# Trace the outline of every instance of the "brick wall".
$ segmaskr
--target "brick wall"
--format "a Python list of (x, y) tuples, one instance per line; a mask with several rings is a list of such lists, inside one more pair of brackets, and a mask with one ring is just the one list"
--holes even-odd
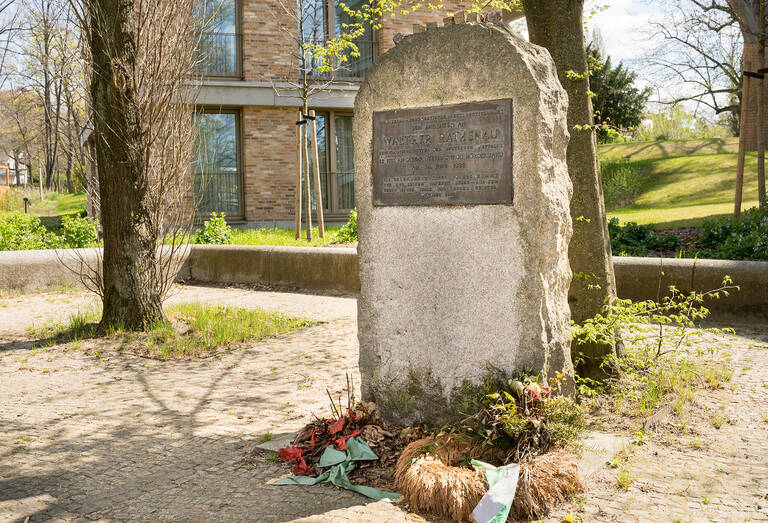
[[(243, 76), (246, 81), (276, 81), (288, 78), (296, 78), (298, 74), (295, 34), (297, 30), (295, 20), (285, 12), (279, 1), (273, 0), (242, 0), (242, 22)], [(286, 35), (285, 28), (291, 33)]]
[[(242, 0), (243, 69), (244, 79), (248, 81), (276, 81), (296, 78), (298, 74), (295, 35), (297, 30), (295, 20), (283, 10), (278, 0)], [(442, 20), (451, 13), (468, 8), (472, 2), (451, 1), (446, 3), (446, 9), (433, 10), (423, 7), (406, 16), (386, 17), (378, 34), (378, 54), (382, 53), (394, 46), (393, 37), (398, 33), (411, 34), (413, 25), (434, 22), (442, 24)], [(285, 29), (291, 34), (286, 34)]]
[[(745, 78), (745, 82), (748, 86), (745, 92), (743, 99), (741, 130), (741, 134), (744, 140), (748, 151), (755, 151), (757, 148), (757, 134), (756, 130), (757, 114), (757, 89), (762, 85), (764, 92), (764, 118), (768, 118), (768, 80), (749, 79)], [(751, 71), (757, 71), (761, 66), (759, 65), (758, 48), (757, 44), (745, 44), (743, 58), (744, 62), (744, 70)], [(765, 142), (768, 146), (768, 124), (765, 127)]]
[(244, 185), (245, 203), (245, 219), (250, 222), (279, 221), (293, 221), (293, 210), (295, 194), (296, 158), (296, 109), (283, 107), (250, 107), (244, 107), (242, 112)]
[(382, 27), (378, 33), (378, 54), (383, 53), (394, 46), (393, 38), (398, 33), (405, 35), (410, 35), (413, 31), (413, 24), (419, 24), (423, 25), (429, 22), (437, 22), (441, 27), (444, 18), (458, 11), (470, 8), (472, 2), (446, 1), (444, 9), (434, 10), (422, 7), (406, 16), (386, 17), (382, 22)]

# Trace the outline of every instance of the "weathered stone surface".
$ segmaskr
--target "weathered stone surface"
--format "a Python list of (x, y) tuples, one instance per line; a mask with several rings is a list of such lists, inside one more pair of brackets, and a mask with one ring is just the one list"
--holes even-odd
[[(525, 42), (500, 28), (471, 25), (452, 25), (411, 36), (381, 57), (360, 88), (355, 107), (355, 135), (356, 199), (359, 219), (361, 290), (358, 308), (361, 374), (364, 398), (377, 401), (387, 419), (413, 423), (438, 424), (459, 415), (455, 406), (468, 386), (480, 384), (491, 366), (509, 373), (525, 369), (551, 376), (562, 370), (571, 375), (569, 314), (567, 292), (571, 277), (567, 254), (572, 227), (569, 212), (571, 186), (565, 162), (568, 134), (565, 121), (567, 102), (548, 51)], [(510, 98), (513, 102), (513, 204), (494, 205), (440, 206), (372, 206), (372, 124), (374, 111), (424, 107)]]

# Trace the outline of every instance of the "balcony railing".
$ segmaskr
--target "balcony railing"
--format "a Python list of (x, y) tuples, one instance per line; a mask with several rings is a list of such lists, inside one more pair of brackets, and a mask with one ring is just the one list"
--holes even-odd
[(223, 212), (232, 217), (242, 216), (240, 197), (240, 177), (238, 172), (232, 171), (227, 172), (195, 173), (194, 193), (196, 201), (198, 215), (208, 215), (212, 212)]
[(372, 66), (374, 55), (374, 41), (368, 40), (360, 40), (355, 42), (361, 55), (357, 57), (349, 56), (347, 61), (340, 65), (340, 69), (336, 73), (336, 77), (349, 78), (363, 78), (368, 69)]
[(240, 34), (226, 33), (204, 33), (200, 36), (197, 52), (198, 72), (207, 76), (213, 76), (230, 77), (241, 76), (241, 54), (242, 38)]
[(346, 62), (340, 63), (335, 67), (333, 72), (318, 72), (321, 62), (318, 60), (312, 64), (308, 64), (308, 68), (313, 70), (312, 77), (322, 79), (329, 79), (334, 78), (355, 80), (353, 79), (362, 79), (367, 71), (373, 65), (374, 49), (375, 42), (371, 40), (359, 40), (355, 42), (361, 55), (357, 57), (349, 56)]
[(354, 171), (336, 172), (337, 183), (338, 207), (341, 210), (349, 210), (354, 208)]

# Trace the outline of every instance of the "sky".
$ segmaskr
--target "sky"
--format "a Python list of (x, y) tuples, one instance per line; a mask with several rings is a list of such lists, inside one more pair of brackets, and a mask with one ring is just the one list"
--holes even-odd
[(621, 60), (631, 66), (634, 59), (638, 58), (652, 47), (647, 35), (648, 21), (661, 13), (660, 5), (646, 0), (605, 0), (602, 4), (609, 4), (608, 8), (594, 15), (588, 24), (589, 30), (597, 30), (604, 40), (606, 49), (614, 62)]

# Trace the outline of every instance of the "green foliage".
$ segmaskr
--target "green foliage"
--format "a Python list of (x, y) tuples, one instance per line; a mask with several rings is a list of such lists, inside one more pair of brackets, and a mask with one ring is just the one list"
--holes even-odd
[(628, 491), (633, 483), (636, 481), (636, 477), (627, 469), (621, 466), (617, 474), (617, 483), (620, 488), (626, 491)]
[(23, 196), (14, 188), (9, 188), (6, 193), (4, 198), (0, 199), (0, 212), (9, 212), (21, 209), (23, 209)]
[(148, 334), (147, 346), (150, 354), (165, 359), (174, 356), (198, 356), (216, 349), (247, 341), (257, 341), (267, 337), (314, 324), (310, 321), (286, 316), (278, 313), (255, 309), (238, 308), (196, 303), (175, 305), (168, 310), (170, 316), (187, 325), (186, 332), (179, 332), (170, 321), (163, 322), (152, 328)]
[(738, 219), (732, 217), (728, 218), (706, 220), (704, 224), (698, 242), (706, 249), (698, 255), (710, 258), (755, 260), (768, 260), (768, 205), (762, 210), (757, 207), (752, 208), (743, 213)]
[(71, 342), (100, 335), (116, 338), (122, 347), (137, 347), (138, 351), (151, 357), (165, 359), (180, 357), (185, 358), (203, 356), (215, 350), (246, 342), (256, 342), (266, 337), (284, 333), (315, 324), (311, 321), (264, 310), (227, 307), (196, 303), (188, 303), (169, 307), (166, 311), (169, 319), (154, 324), (141, 337), (118, 326), (111, 326), (106, 333), (99, 332), (98, 323), (101, 312), (94, 309), (82, 311), (73, 315), (65, 322), (48, 324), (32, 331), (38, 336), (57, 342)]
[(717, 345), (694, 343), (707, 335), (731, 333), (731, 330), (697, 328), (698, 323), (709, 315), (709, 311), (704, 305), (705, 300), (721, 298), (738, 289), (727, 276), (719, 288), (704, 292), (682, 293), (674, 287), (670, 287), (670, 294), (657, 302), (650, 300), (635, 303), (630, 300), (615, 299), (604, 306), (601, 313), (579, 325), (573, 324), (573, 334), (576, 344), (595, 343), (615, 346), (617, 334), (621, 333), (625, 352), (622, 356), (610, 355), (602, 363), (613, 377), (604, 385), (614, 396), (614, 406), (618, 411), (638, 415), (648, 415), (665, 403), (671, 403), (679, 414), (685, 402), (693, 398), (697, 387), (701, 385), (717, 388), (733, 374), (723, 367), (727, 362), (719, 354)]
[(203, 228), (197, 231), (195, 238), (195, 243), (202, 244), (217, 244), (219, 245), (232, 243), (232, 228), (227, 224), (224, 213), (219, 214), (212, 212), (209, 219), (204, 222)]
[(305, 229), (302, 229), (299, 239), (295, 239), (295, 231), (292, 229), (270, 228), (248, 229), (236, 229), (232, 231), (232, 243), (238, 245), (270, 245), (293, 246), (321, 246), (336, 242), (335, 234), (339, 227), (326, 227), (325, 229), (325, 238), (319, 238), (319, 231), (317, 227), (313, 227), (313, 238), (311, 242), (306, 241)]
[(66, 216), (62, 217), (61, 230), (64, 242), (68, 247), (75, 248), (82, 248), (96, 245), (98, 241), (99, 224), (97, 220), (74, 215), (72, 216)]
[(350, 212), (348, 222), (340, 228), (335, 237), (334, 243), (353, 243), (358, 241), (357, 222), (357, 212), (355, 208)]
[(556, 396), (543, 403), (543, 416), (546, 421), (548, 430), (552, 440), (556, 445), (563, 446), (576, 442), (586, 426), (586, 421), (584, 415), (584, 410), (580, 407), (570, 398), (563, 396)]
[(618, 66), (613, 66), (610, 56), (603, 57), (598, 47), (590, 43), (587, 49), (588, 59), (590, 66), (590, 89), (593, 94), (593, 107), (595, 115), (595, 121), (601, 123), (597, 128), (598, 139), (602, 142), (606, 142), (611, 135), (608, 131), (609, 127), (624, 133), (631, 133), (641, 123), (647, 102), (651, 93), (650, 88), (640, 89), (633, 86), (637, 78), (637, 73), (627, 70), (621, 62)]
[(12, 250), (45, 249), (57, 248), (61, 246), (61, 239), (54, 234), (49, 232), (42, 226), (38, 217), (18, 212), (0, 214), (0, 250)]
[(456, 430), (477, 439), (482, 446), (495, 448), (504, 453), (500, 462), (519, 461), (524, 455), (535, 455), (547, 452), (553, 446), (563, 447), (574, 444), (586, 426), (584, 409), (571, 398), (553, 394), (564, 377), (559, 374), (549, 381), (551, 386), (542, 385), (538, 376), (530, 376), (507, 380), (497, 391), (483, 396), (478, 404), (479, 410), (466, 418)]
[(645, 116), (652, 122), (650, 126), (638, 126), (632, 138), (638, 141), (706, 139), (730, 137), (730, 133), (726, 127), (718, 124), (714, 125), (705, 118), (695, 116), (687, 111), (680, 105), (674, 105)]
[(639, 173), (633, 166), (631, 162), (624, 160), (619, 161), (607, 161), (601, 162), (601, 175), (605, 206), (609, 209), (626, 206), (634, 202), (641, 190), (641, 178)]
[(642, 225), (632, 222), (620, 226), (618, 218), (610, 218), (608, 225), (612, 251), (614, 255), (627, 256), (644, 256), (650, 251), (675, 251), (681, 247), (681, 241), (673, 234), (662, 235), (656, 233), (651, 225)]

